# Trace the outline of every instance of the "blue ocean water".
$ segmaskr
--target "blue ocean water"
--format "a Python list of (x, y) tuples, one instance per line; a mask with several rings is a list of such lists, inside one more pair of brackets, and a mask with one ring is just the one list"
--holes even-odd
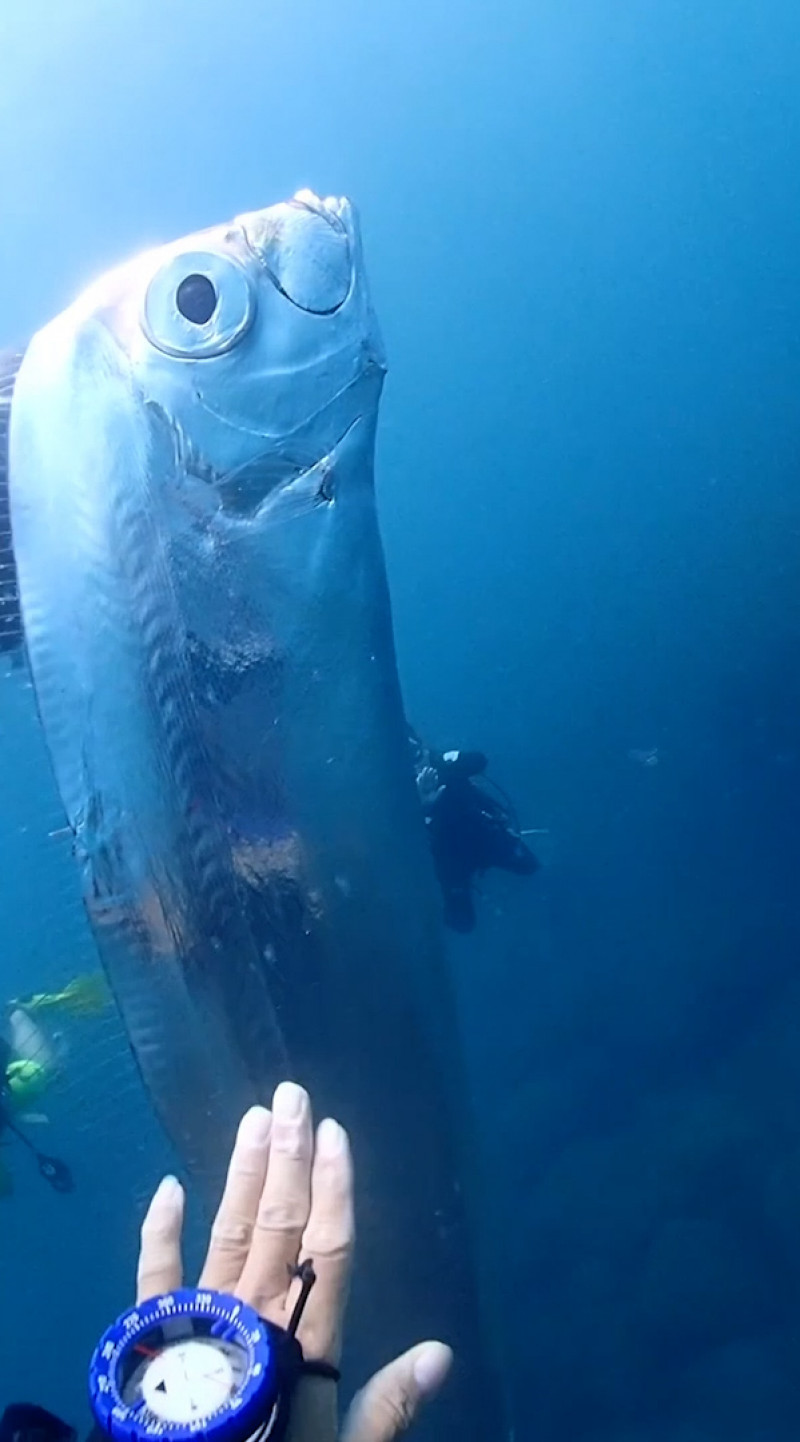
[[(5, 201), (0, 239), (1, 340), (22, 341), (99, 272), (137, 250), (288, 195), (303, 185), (355, 197), (362, 214), (370, 276), (391, 362), (378, 448), (379, 499), (403, 683), (412, 720), (433, 743), (483, 747), (527, 826), (545, 829), (536, 879), (487, 878), (475, 936), (450, 942), (484, 1161), (484, 1240), (494, 1293), (507, 1298), (507, 1348), (518, 1436), (593, 1442), (789, 1442), (800, 1428), (800, 1003), (798, 910), (797, 429), (800, 206), (794, 176), (799, 120), (800, 13), (786, 0), (699, 6), (684, 0), (416, 3), (310, 0), (287, 4), (33, 0), (0, 16), (0, 145)], [(4, 1300), (24, 1293), (42, 1317), (37, 1345), (7, 1310), (0, 1335), (2, 1396), (23, 1391), (67, 1413), (82, 1405), (82, 1380), (59, 1371), (58, 1328), (69, 1314), (61, 1267), (127, 1301), (140, 1195), (170, 1162), (134, 1085), (91, 1049), (91, 1075), (79, 1074), (88, 1021), (67, 1036), (73, 1087), (52, 1101), (47, 1145), (69, 1154), (80, 1184), (73, 1199), (50, 1196), (19, 1151), (3, 1150), (18, 1185), (2, 1206), (0, 1278)], [(91, 943), (76, 907), (73, 932), (51, 923), (70, 871), (61, 842), (26, 830), (26, 814), (52, 802), (22, 702), (0, 716), (15, 791), (4, 796), (0, 965), (9, 996), (92, 966)], [(132, 1197), (111, 1256), (93, 1251), (94, 1179), (112, 1159)], [(83, 1086), (104, 1097), (103, 1135), (81, 1131), (74, 1111)]]

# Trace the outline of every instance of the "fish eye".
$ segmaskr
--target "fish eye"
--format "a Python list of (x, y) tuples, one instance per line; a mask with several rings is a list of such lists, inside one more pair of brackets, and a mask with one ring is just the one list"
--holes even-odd
[(142, 328), (149, 342), (166, 355), (184, 359), (202, 359), (222, 354), (236, 346), (249, 329), (255, 316), (256, 300), (253, 287), (243, 266), (225, 252), (175, 252), (152, 277), (146, 291), (141, 317)]
[(188, 275), (179, 285), (176, 294), (176, 305), (181, 315), (188, 321), (196, 325), (206, 325), (211, 318), (217, 306), (218, 298), (216, 290), (212, 282), (207, 276), (200, 274)]

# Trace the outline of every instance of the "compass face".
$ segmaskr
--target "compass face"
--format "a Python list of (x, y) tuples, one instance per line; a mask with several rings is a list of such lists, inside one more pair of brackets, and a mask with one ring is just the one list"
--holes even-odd
[(147, 1355), (141, 1347), (132, 1349), (140, 1360), (121, 1389), (122, 1401), (131, 1409), (143, 1402), (148, 1411), (161, 1421), (181, 1425), (206, 1419), (232, 1401), (242, 1389), (248, 1374), (248, 1357), (242, 1348), (220, 1339), (193, 1334), (182, 1340), (177, 1340)]
[(275, 1352), (269, 1324), (238, 1299), (228, 1295), (187, 1290), (155, 1298), (123, 1315), (101, 1340), (92, 1363), (90, 1385), (95, 1416), (106, 1433), (122, 1442), (162, 1438), (175, 1442), (188, 1442), (200, 1432), (221, 1442), (241, 1442), (269, 1418), (279, 1397)]

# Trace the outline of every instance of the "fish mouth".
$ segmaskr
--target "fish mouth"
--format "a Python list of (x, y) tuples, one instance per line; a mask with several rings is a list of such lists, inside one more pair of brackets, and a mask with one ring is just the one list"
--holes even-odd
[(330, 197), (323, 201), (310, 190), (301, 190), (289, 201), (267, 209), (239, 216), (236, 221), (250, 253), (266, 273), (275, 289), (296, 308), (309, 314), (322, 317), (335, 315), (351, 296), (356, 282), (355, 244), (352, 207), (347, 199)]

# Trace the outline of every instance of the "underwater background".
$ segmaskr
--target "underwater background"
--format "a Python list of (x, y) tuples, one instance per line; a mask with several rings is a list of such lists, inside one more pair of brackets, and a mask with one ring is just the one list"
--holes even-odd
[[(271, 0), (163, 0), (7, 0), (0, 13), (0, 343), (22, 342), (99, 272), (140, 249), (290, 195), (301, 186), (354, 196), (362, 214), (368, 269), (391, 363), (378, 442), (379, 501), (408, 716), (432, 744), (481, 747), (536, 838), (545, 867), (533, 881), (488, 878), (475, 936), (449, 941), (484, 1162), (483, 1249), (515, 1401), (517, 1438), (582, 1442), (788, 1442), (800, 1432), (800, 1025), (798, 551), (800, 9), (788, 0), (696, 4), (686, 0), (447, 0)], [(13, 1140), (1, 1150), (16, 1187), (0, 1204), (0, 1400), (37, 1399), (84, 1425), (84, 1380), (70, 1360), (129, 1299), (142, 1199), (172, 1161), (121, 1048), (115, 1021), (65, 1023), (65, 1084), (47, 1100), (46, 1147), (70, 1159), (78, 1187), (68, 1198), (50, 1193)], [(63, 824), (25, 685), (3, 686), (0, 901), (0, 990), (7, 997), (65, 982), (96, 963), (77, 899)], [(131, 1201), (109, 1218), (106, 1185), (112, 1168), (115, 1195)]]

